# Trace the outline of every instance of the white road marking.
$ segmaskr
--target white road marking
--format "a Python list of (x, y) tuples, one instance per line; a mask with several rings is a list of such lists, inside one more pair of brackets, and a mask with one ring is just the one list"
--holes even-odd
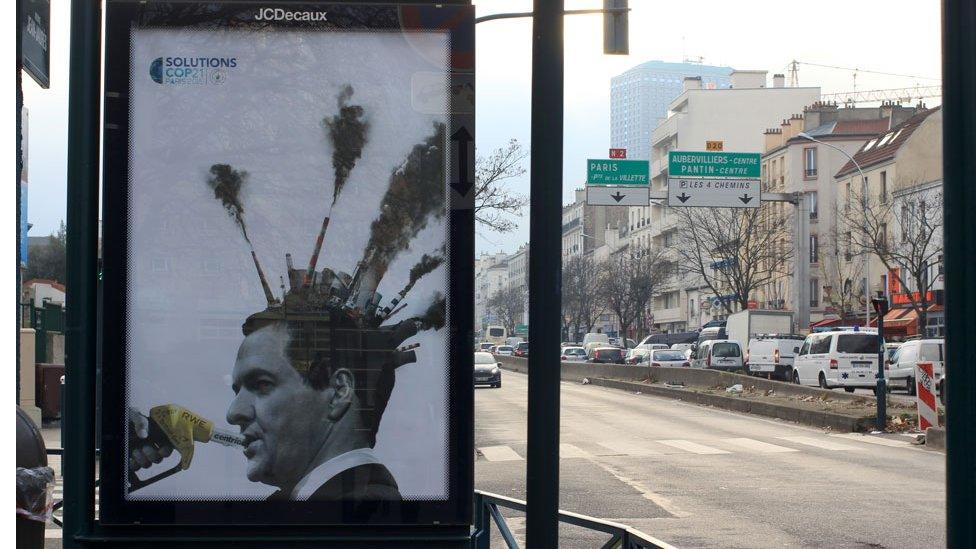
[(797, 436), (788, 436), (786, 437), (778, 437), (776, 438), (799, 444), (835, 451), (856, 451), (860, 449), (851, 445), (839, 444), (826, 438), (807, 437)]
[(619, 473), (616, 468), (597, 460), (591, 460), (596, 464), (620, 481), (638, 491), (644, 498), (649, 500), (668, 513), (677, 518), (691, 517), (690, 513), (683, 511), (679, 508), (666, 497), (651, 490), (639, 481), (627, 477)]
[(516, 453), (513, 449), (508, 446), (492, 446), (488, 447), (481, 447), (477, 450), (489, 461), (516, 461), (523, 460), (523, 457)]
[(590, 455), (574, 445), (564, 443), (559, 445), (559, 455), (560, 459), (571, 458), (589, 458)]
[(747, 450), (762, 453), (778, 453), (799, 452), (796, 449), (772, 444), (748, 438), (730, 438), (722, 441)]
[(678, 439), (680, 440), (657, 440), (656, 442), (695, 454), (705, 455), (730, 454), (730, 452), (688, 441)]
[(907, 448), (912, 447), (908, 441), (900, 441), (876, 436), (857, 434), (859, 433), (845, 433), (843, 434), (834, 434), (829, 436), (844, 438), (851, 440), (890, 447)]
[(620, 454), (634, 456), (640, 456), (661, 455), (661, 452), (648, 448), (646, 443), (642, 443), (638, 441), (622, 440), (610, 440), (598, 442), (598, 444), (612, 451), (616, 454)]

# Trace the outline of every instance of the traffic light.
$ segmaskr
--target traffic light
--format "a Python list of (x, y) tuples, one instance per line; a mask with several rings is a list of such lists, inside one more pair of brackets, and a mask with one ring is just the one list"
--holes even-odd
[(883, 296), (879, 296), (871, 299), (872, 304), (874, 309), (876, 313), (879, 317), (884, 317), (889, 309), (888, 299)]
[(629, 54), (628, 21), (628, 0), (603, 0), (603, 10), (611, 10), (615, 9), (621, 11), (604, 11), (604, 53), (614, 55), (625, 55)]

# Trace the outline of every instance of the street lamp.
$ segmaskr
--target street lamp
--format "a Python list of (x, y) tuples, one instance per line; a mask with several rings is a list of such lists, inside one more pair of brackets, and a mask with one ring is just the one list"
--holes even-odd
[[(867, 180), (859, 164), (852, 156), (842, 149), (834, 145), (817, 139), (804, 132), (801, 132), (797, 135), (802, 138), (825, 146), (833, 149), (839, 152), (848, 158), (854, 165), (861, 177), (863, 189), (863, 200), (866, 201), (868, 196)], [(865, 288), (864, 292), (865, 298), (865, 328), (870, 324), (871, 300), (869, 296), (870, 290), (870, 253), (865, 252), (864, 264), (865, 282)]]

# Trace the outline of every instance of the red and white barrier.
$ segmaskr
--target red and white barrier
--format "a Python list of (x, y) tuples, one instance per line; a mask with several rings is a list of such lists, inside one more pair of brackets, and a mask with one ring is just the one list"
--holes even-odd
[(920, 363), (916, 364), (915, 373), (915, 377), (919, 423), (920, 430), (924, 430), (929, 427), (939, 427), (936, 399), (936, 386), (934, 378), (933, 363)]

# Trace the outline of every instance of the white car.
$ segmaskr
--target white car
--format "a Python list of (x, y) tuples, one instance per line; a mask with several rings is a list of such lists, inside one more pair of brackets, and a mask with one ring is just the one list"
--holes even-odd
[(690, 367), (690, 362), (685, 356), (685, 351), (668, 349), (656, 349), (651, 351), (650, 362), (650, 366), (655, 367)]
[(886, 363), (885, 373), (890, 388), (905, 388), (911, 396), (916, 393), (915, 376), (915, 364), (929, 362), (933, 364), (934, 381), (937, 386), (943, 375), (944, 369), (944, 339), (916, 339), (907, 341), (900, 346)]
[(514, 352), (514, 348), (509, 345), (501, 345), (495, 348), (494, 354), (501, 356), (513, 356)]
[(561, 348), (561, 361), (566, 362), (586, 362), (587, 358), (586, 353), (583, 347), (575, 346)]
[(807, 336), (794, 359), (793, 378), (794, 383), (820, 387), (826, 389), (842, 387), (848, 392), (853, 392), (857, 388), (876, 388), (878, 365), (878, 355), (883, 343), (877, 332), (850, 330), (841, 330), (817, 333)]

